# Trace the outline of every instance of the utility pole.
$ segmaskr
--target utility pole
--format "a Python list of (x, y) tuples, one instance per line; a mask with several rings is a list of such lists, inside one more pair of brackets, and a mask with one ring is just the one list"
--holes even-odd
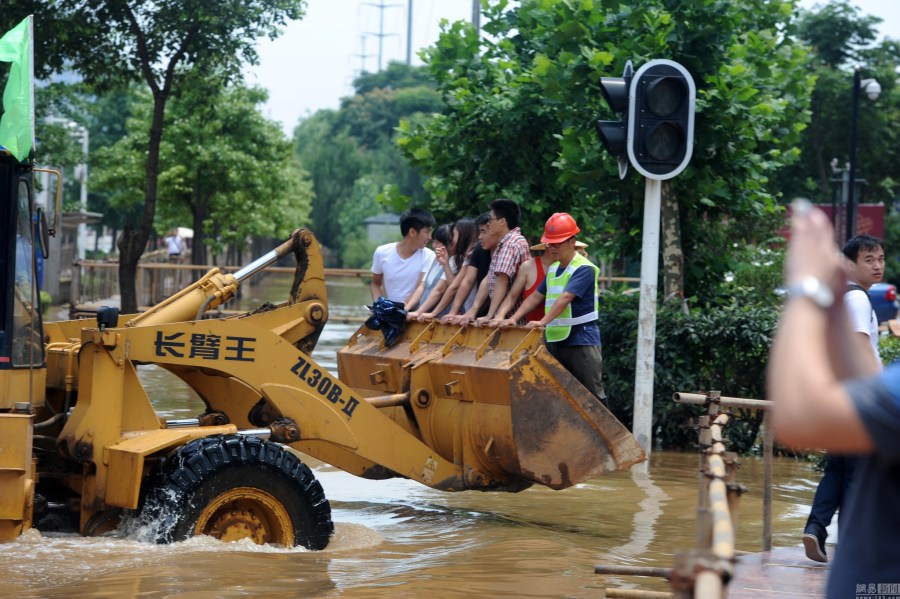
[(386, 5), (383, 0), (378, 3), (368, 2), (363, 4), (375, 7), (379, 9), (379, 30), (377, 33), (373, 32), (367, 32), (366, 35), (371, 35), (378, 38), (378, 71), (382, 71), (383, 43), (383, 38), (389, 36), (398, 35), (395, 33), (384, 33), (384, 11), (389, 8), (400, 7), (403, 5), (399, 4), (392, 4)]
[(412, 34), (413, 26), (412, 28), (413, 18), (413, 0), (408, 0), (407, 21), (407, 41), (406, 62), (407, 66), (411, 66), (412, 54)]
[(480, 0), (473, 0), (472, 5), (472, 23), (476, 31), (476, 33), (480, 35)]

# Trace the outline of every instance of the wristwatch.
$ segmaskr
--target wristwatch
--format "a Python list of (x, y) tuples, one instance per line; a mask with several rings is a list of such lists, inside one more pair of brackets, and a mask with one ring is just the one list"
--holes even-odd
[(807, 276), (788, 288), (789, 297), (804, 297), (809, 299), (819, 307), (823, 309), (828, 309), (834, 304), (834, 295), (831, 289), (816, 277), (812, 276)]

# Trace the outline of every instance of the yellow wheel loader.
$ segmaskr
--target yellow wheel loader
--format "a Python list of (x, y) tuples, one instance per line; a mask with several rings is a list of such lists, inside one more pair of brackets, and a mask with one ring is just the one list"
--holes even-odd
[[(312, 231), (299, 229), (281, 246), (231, 275), (215, 270), (145, 312), (131, 316), (101, 308), (95, 320), (42, 323), (35, 280), (35, 247), (35, 221), (43, 220), (32, 204), (31, 167), (0, 151), (0, 224), (2, 228), (0, 329), (0, 540), (11, 541), (28, 528), (76, 530), (84, 535), (98, 535), (117, 527), (128, 527), (160, 543), (200, 535), (318, 549), (326, 546), (333, 531), (329, 502), (310, 469), (301, 461), (305, 454), (364, 478), (405, 477), (444, 491), (483, 490), (518, 492), (536, 483), (559, 490), (646, 458), (629, 431), (546, 351), (540, 332), (410, 323), (388, 348), (381, 332), (361, 327), (338, 353), (338, 375), (326, 371), (310, 357), (329, 314), (320, 247)], [(210, 311), (232, 298), (241, 282), (291, 254), (297, 262), (293, 288), (287, 301), (228, 318), (211, 317)], [(193, 419), (167, 420), (156, 414), (136, 370), (150, 363), (170, 371), (197, 392), (206, 408)]]

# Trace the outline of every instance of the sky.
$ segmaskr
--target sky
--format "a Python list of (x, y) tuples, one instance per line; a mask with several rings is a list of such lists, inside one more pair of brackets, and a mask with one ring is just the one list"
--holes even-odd
[[(381, 30), (382, 67), (392, 60), (406, 62), (407, 33), (406, 16), (410, 0), (309, 0), (305, 17), (300, 21), (291, 22), (279, 38), (273, 41), (265, 40), (258, 45), (260, 64), (245, 70), (248, 83), (259, 85), (269, 90), (269, 100), (262, 112), (266, 117), (281, 122), (286, 133), (291, 133), (299, 120), (322, 108), (339, 108), (340, 98), (353, 94), (352, 81), (363, 69), (375, 73), (378, 69), (379, 39), (377, 35)], [(472, 19), (472, 0), (413, 0), (412, 64), (423, 64), (416, 54), (420, 49), (433, 45), (438, 38), (441, 18), (451, 21)], [(379, 4), (387, 7), (380, 11)]]
[[(257, 46), (261, 64), (245, 69), (248, 82), (269, 89), (269, 100), (263, 110), (265, 116), (281, 123), (285, 133), (290, 134), (301, 119), (320, 109), (339, 107), (341, 98), (352, 94), (352, 80), (363, 70), (378, 71), (379, 38), (377, 34), (381, 31), (381, 62), (383, 67), (391, 60), (406, 61), (407, 35), (406, 17), (410, 0), (309, 0), (305, 17), (286, 26), (281, 36), (274, 41), (264, 40)], [(419, 50), (434, 44), (439, 36), (441, 19), (456, 20), (471, 20), (473, 0), (412, 0), (413, 26), (412, 32), (413, 64), (423, 64), (416, 55)], [(900, 0), (853, 0), (863, 14), (881, 17), (884, 21), (879, 28), (883, 36), (900, 39)], [(808, 9), (825, 2), (820, 0), (798, 0), (798, 6)]]

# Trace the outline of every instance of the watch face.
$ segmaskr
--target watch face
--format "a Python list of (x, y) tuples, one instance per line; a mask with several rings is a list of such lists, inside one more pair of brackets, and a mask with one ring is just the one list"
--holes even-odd
[(815, 304), (824, 309), (830, 308), (834, 301), (834, 296), (832, 291), (818, 279), (812, 276), (807, 276), (797, 285), (791, 289), (791, 294), (800, 297), (806, 297), (812, 300)]

